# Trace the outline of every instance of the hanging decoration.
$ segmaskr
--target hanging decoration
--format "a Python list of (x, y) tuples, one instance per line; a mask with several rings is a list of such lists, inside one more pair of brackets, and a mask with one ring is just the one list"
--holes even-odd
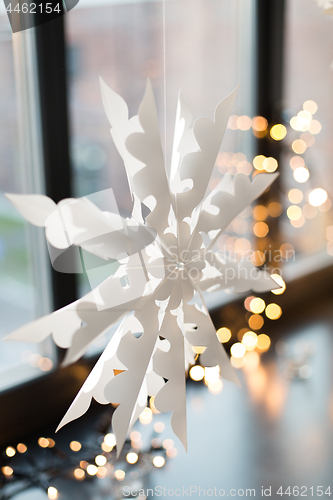
[[(117, 212), (108, 191), (79, 199), (62, 200), (57, 206), (49, 197), (38, 195), (7, 195), (22, 215), (32, 224), (45, 228), (53, 266), (63, 272), (73, 272), (76, 256), (94, 255), (110, 266), (110, 276), (79, 300), (15, 331), (8, 338), (12, 340), (40, 342), (51, 334), (58, 347), (67, 349), (64, 365), (74, 363), (115, 323), (122, 321), (57, 429), (83, 415), (88, 409), (93, 398), (101, 404), (112, 403), (118, 405), (113, 415), (112, 424), (119, 454), (132, 426), (147, 405), (147, 397), (154, 397), (154, 404), (159, 412), (172, 412), (171, 422), (174, 431), (186, 449), (186, 367), (194, 363), (194, 348), (201, 347), (200, 363), (206, 367), (218, 367), (222, 377), (237, 384), (238, 379), (223, 347), (219, 341), (204, 300), (204, 292), (226, 289), (241, 293), (251, 290), (258, 293), (280, 288), (267, 272), (254, 266), (250, 259), (236, 260), (217, 248), (218, 237), (243, 210), (268, 189), (278, 174), (259, 173), (251, 179), (240, 172), (233, 177), (227, 173), (210, 193), (205, 196), (238, 88), (219, 103), (215, 110), (214, 121), (200, 117), (191, 126), (191, 114), (179, 95), (170, 172), (166, 168), (159, 134), (153, 90), (149, 81), (137, 115), (129, 119), (127, 104), (101, 80), (103, 103), (111, 128), (111, 136), (125, 164), (133, 202), (133, 211), (130, 218), (124, 219)], [(81, 259), (77, 272), (86, 271), (93, 287), (98, 272), (97, 267), (82, 265)], [(150, 212), (144, 219), (141, 205), (147, 206)]]

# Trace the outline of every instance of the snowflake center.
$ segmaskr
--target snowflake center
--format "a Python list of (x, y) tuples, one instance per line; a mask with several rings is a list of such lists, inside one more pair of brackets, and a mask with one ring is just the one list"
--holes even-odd
[(176, 267), (177, 270), (180, 271), (184, 271), (185, 267), (185, 266), (184, 262), (177, 262)]

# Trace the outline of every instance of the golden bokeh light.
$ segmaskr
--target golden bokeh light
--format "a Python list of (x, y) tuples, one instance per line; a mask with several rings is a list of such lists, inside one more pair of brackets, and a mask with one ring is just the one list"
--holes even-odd
[(265, 262), (266, 261), (266, 257), (264, 253), (262, 251), (258, 250), (257, 250), (253, 252), (251, 256), (251, 260), (252, 264), (258, 267), (262, 266)]
[(165, 428), (165, 424), (162, 422), (156, 422), (154, 425), (154, 431), (158, 433), (162, 433), (163, 432)]
[(174, 441), (171, 439), (165, 439), (162, 444), (165, 449), (170, 449), (174, 447)]
[(108, 446), (113, 447), (116, 445), (116, 439), (114, 434), (110, 433), (109, 433), (105, 435), (104, 440), (104, 441)]
[(266, 157), (262, 155), (257, 155), (253, 160), (253, 165), (255, 169), (259, 171), (263, 171), (265, 170), (263, 165), (265, 160), (266, 160)]
[(116, 470), (114, 474), (115, 478), (119, 481), (123, 481), (125, 478), (125, 472), (123, 470), (119, 469), (117, 470)]
[(264, 352), (268, 350), (271, 344), (271, 341), (269, 337), (265, 334), (259, 334), (258, 337), (256, 347), (260, 352)]
[(254, 224), (253, 228), (253, 232), (255, 236), (260, 237), (264, 237), (268, 234), (269, 230), (269, 229), (268, 225), (264, 222), (258, 222)]
[(230, 340), (232, 335), (231, 331), (227, 328), (225, 327), (221, 327), (223, 328), (219, 328), (216, 333), (218, 338), (221, 343), (225, 343), (229, 341)]
[(11, 458), (12, 457), (16, 454), (16, 449), (11, 446), (10, 446), (6, 448), (6, 452), (5, 452), (7, 456)]
[(240, 329), (237, 334), (237, 339), (241, 342), (242, 339), (244, 334), (249, 330), (247, 327), (244, 327)]
[(270, 202), (268, 206), (268, 212), (271, 217), (279, 217), (281, 214), (283, 209), (282, 205), (278, 202)]
[(213, 384), (219, 379), (220, 373), (220, 367), (218, 366), (214, 366), (216, 367), (205, 367), (205, 383), (208, 384)]
[(270, 303), (272, 304), (268, 304), (266, 308), (265, 313), (268, 318), (272, 320), (276, 320), (280, 318), (282, 314), (282, 310), (280, 306), (274, 303)]
[(246, 161), (247, 159), (247, 158), (245, 154), (240, 152), (236, 152), (238, 153), (234, 153), (232, 157), (232, 161), (235, 166), (240, 162), (242, 161)]
[(290, 165), (292, 169), (293, 170), (294, 170), (299, 167), (303, 167), (305, 166), (305, 162), (303, 158), (299, 156), (293, 156), (290, 161)]
[(294, 178), (297, 182), (302, 183), (306, 182), (309, 179), (310, 175), (309, 170), (305, 167), (299, 167), (294, 170), (293, 175)]
[(311, 205), (315, 207), (319, 207), (321, 205), (325, 203), (328, 197), (327, 193), (324, 189), (320, 188), (316, 188), (311, 191), (308, 196), (308, 200)]
[(258, 205), (253, 208), (253, 217), (258, 221), (265, 221), (268, 216), (268, 210), (265, 206), (261, 205)]
[(245, 254), (251, 250), (252, 246), (250, 241), (246, 238), (238, 238), (235, 243), (234, 248), (235, 252), (243, 254)]
[(304, 110), (302, 110), (297, 114), (297, 118), (299, 123), (301, 127), (301, 130), (308, 129), (312, 120), (312, 116), (308, 111)]
[(309, 128), (309, 132), (315, 135), (319, 134), (322, 128), (321, 123), (317, 120), (312, 120), (312, 121)]
[(252, 121), (250, 117), (245, 115), (241, 115), (243, 116), (239, 116), (236, 121), (237, 128), (242, 131), (246, 131), (250, 129), (252, 125)]
[(284, 243), (286, 244), (282, 244), (280, 248), (280, 252), (283, 258), (287, 260), (292, 258), (294, 256), (295, 252), (294, 246), (288, 243)]
[(46, 372), (52, 370), (53, 366), (53, 362), (51, 359), (47, 358), (40, 358), (38, 362), (38, 368), (42, 371)]
[(74, 471), (74, 477), (78, 480), (83, 480), (85, 477), (85, 471), (79, 468), (76, 468)]
[(252, 296), (247, 297), (244, 301), (244, 307), (247, 309), (245, 310), (251, 311), (251, 304), (252, 300), (256, 297)]
[(268, 125), (267, 119), (261, 116), (257, 116), (253, 118), (252, 123), (252, 129), (258, 132), (263, 132), (267, 129)]
[(276, 159), (272, 157), (267, 157), (263, 162), (263, 166), (264, 170), (270, 173), (275, 172), (278, 167), (278, 163)]
[(236, 167), (238, 173), (242, 173), (248, 176), (252, 173), (253, 169), (251, 163), (247, 162), (249, 161), (244, 160), (239, 162)]
[(126, 455), (126, 459), (129, 464), (135, 464), (138, 460), (138, 454), (134, 452), (130, 452)]
[(72, 441), (69, 446), (72, 451), (77, 452), (81, 450), (82, 446), (80, 442), (76, 441)]
[(244, 356), (245, 355), (246, 349), (244, 345), (242, 343), (238, 342), (231, 346), (230, 352), (233, 357), (236, 358), (240, 358)]
[(49, 445), (49, 440), (43, 437), (41, 437), (38, 439), (38, 443), (41, 448), (47, 448)]
[(133, 431), (132, 433), (131, 431), (130, 438), (132, 442), (138, 442), (140, 441), (142, 436), (141, 437), (141, 433), (137, 431)]
[(293, 150), (296, 154), (302, 154), (306, 151), (307, 147), (306, 142), (301, 139), (297, 139), (293, 141), (291, 146)]
[(312, 115), (316, 113), (318, 109), (318, 106), (316, 102), (312, 100), (308, 100), (303, 103), (303, 109), (308, 112)]
[(193, 366), (192, 366), (189, 372), (190, 378), (195, 381), (200, 381), (204, 378), (205, 374), (205, 371), (203, 367), (199, 365), (195, 365)]
[(289, 219), (293, 221), (300, 219), (300, 218), (302, 215), (302, 209), (297, 205), (292, 205), (288, 207), (287, 212), (286, 212)]
[(287, 130), (285, 126), (281, 124), (275, 124), (270, 130), (270, 134), (273, 139), (277, 141), (283, 140), (287, 134)]
[(140, 422), (145, 425), (149, 424), (152, 420), (153, 416), (153, 413), (151, 409), (152, 408), (146, 407), (142, 412), (139, 417)]
[(13, 475), (13, 471), (14, 472), (12, 468), (8, 466), (3, 466), (1, 470), (2, 470), (2, 472), (5, 476), (9, 476)]
[(155, 467), (160, 468), (164, 466), (165, 465), (165, 461), (164, 457), (160, 456), (155, 456), (153, 460), (153, 464)]
[(245, 347), (247, 351), (250, 351), (255, 349), (257, 341), (257, 335), (256, 333), (252, 331), (249, 331), (245, 333), (242, 339), (242, 343)]
[(174, 458), (177, 454), (177, 449), (175, 448), (171, 448), (166, 451), (166, 455), (170, 458)]
[(98, 468), (94, 465), (93, 464), (89, 464), (86, 469), (88, 474), (91, 476), (93, 476), (97, 474), (97, 472)]
[(51, 486), (49, 486), (47, 491), (48, 497), (49, 499), (54, 500), (58, 498), (58, 491), (55, 487)]
[(264, 300), (261, 298), (257, 297), (251, 300), (250, 307), (251, 312), (255, 314), (259, 314), (263, 312), (265, 308), (266, 305)]
[(296, 188), (292, 189), (288, 192), (288, 198), (291, 203), (296, 204), (300, 203), (303, 199), (303, 194), (301, 190)]
[(300, 131), (301, 130), (301, 126), (300, 124), (297, 116), (293, 116), (290, 120), (290, 125), (292, 129), (296, 131)]
[(21, 443), (20, 442), (17, 446), (17, 451), (22, 454), (24, 454), (27, 450), (27, 446), (25, 444)]
[(272, 290), (272, 293), (276, 295), (280, 295), (283, 294), (286, 289), (286, 285), (285, 282), (281, 276), (277, 274), (272, 274), (271, 277), (281, 288), (274, 290)]
[(98, 455), (95, 457), (95, 461), (96, 465), (100, 466), (100, 467), (104, 466), (107, 462), (107, 458), (103, 455)]
[(311, 147), (313, 146), (315, 142), (315, 138), (314, 135), (309, 132), (302, 133), (300, 139), (304, 141), (306, 143), (307, 147)]
[(107, 473), (107, 469), (105, 467), (101, 466), (102, 467), (98, 467), (97, 472), (97, 477), (101, 479), (102, 478), (106, 477)]
[(306, 219), (313, 219), (317, 214), (317, 208), (307, 203), (303, 207), (303, 214)]
[(258, 330), (261, 329), (264, 323), (264, 320), (262, 316), (260, 315), (254, 314), (252, 315), (251, 315), (248, 321), (249, 327), (254, 330)]
[(113, 446), (111, 446), (107, 445), (104, 441), (101, 445), (102, 450), (105, 452), (111, 452), (113, 448)]
[(162, 440), (159, 438), (153, 438), (151, 442), (152, 447), (156, 448), (160, 448), (162, 445)]

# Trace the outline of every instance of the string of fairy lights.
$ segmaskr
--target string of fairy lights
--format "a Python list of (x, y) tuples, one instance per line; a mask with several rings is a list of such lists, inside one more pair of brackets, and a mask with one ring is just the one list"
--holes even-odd
[[(110, 491), (120, 490), (121, 486), (124, 481), (131, 487), (131, 491), (142, 489), (143, 483), (154, 468), (160, 469), (165, 466), (167, 460), (173, 458), (178, 454), (172, 439), (163, 439), (164, 423), (157, 420), (153, 425), (153, 429), (148, 444), (144, 445), (142, 434), (136, 430), (132, 431), (124, 446), (118, 459), (116, 455), (116, 440), (113, 432), (101, 433), (88, 437), (86, 441), (71, 441), (64, 447), (59, 447), (52, 438), (39, 437), (37, 447), (19, 443), (15, 446), (8, 446), (3, 454), (0, 476), (1, 500), (7, 500), (13, 498), (22, 491), (37, 487), (46, 492), (49, 499), (56, 499), (62, 496), (61, 492), (55, 486), (55, 479), (64, 478), (73, 482), (96, 481), (103, 480), (108, 482)], [(152, 423), (154, 413), (158, 413), (151, 401), (152, 409), (148, 406), (140, 416), (140, 424), (147, 425)]]

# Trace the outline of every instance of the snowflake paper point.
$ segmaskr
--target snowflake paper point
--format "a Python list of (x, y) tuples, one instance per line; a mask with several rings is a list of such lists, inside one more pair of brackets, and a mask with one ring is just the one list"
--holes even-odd
[[(147, 396), (155, 397), (154, 403), (159, 412), (172, 412), (171, 422), (174, 431), (186, 448), (186, 367), (195, 362), (193, 346), (202, 348), (201, 364), (206, 367), (219, 367), (221, 376), (238, 384), (238, 379), (218, 338), (203, 298), (203, 292), (231, 288), (236, 292), (262, 292), (280, 287), (267, 273), (256, 268), (248, 261), (238, 262), (215, 248), (219, 236), (235, 218), (270, 186), (278, 174), (259, 174), (252, 179), (241, 173), (233, 178), (227, 173), (214, 190), (205, 196), (238, 88), (219, 103), (215, 111), (214, 121), (204, 118), (197, 119), (192, 126), (190, 112), (179, 95), (170, 172), (166, 171), (159, 133), (153, 92), (149, 80), (138, 114), (130, 119), (126, 102), (101, 80), (102, 97), (113, 140), (125, 164), (133, 202), (132, 217), (125, 219), (120, 217), (110, 200), (109, 191), (79, 199), (64, 200), (57, 205), (48, 197), (40, 195), (7, 195), (24, 217), (34, 225), (44, 227), (54, 267), (63, 272), (73, 272), (73, 255), (79, 248), (89, 255), (94, 255), (113, 266), (110, 276), (79, 300), (15, 331), (8, 338), (21, 341), (42, 342), (51, 332), (56, 345), (67, 349), (64, 364), (75, 363), (113, 324), (122, 321), (57, 429), (83, 415), (88, 409), (93, 398), (101, 404), (117, 404), (112, 421), (119, 454), (129, 430), (147, 405)], [(90, 281), (94, 282), (96, 268), (84, 265)], [(150, 209), (149, 215), (143, 220), (142, 203)], [(114, 259), (118, 260), (119, 268), (114, 273)]]

